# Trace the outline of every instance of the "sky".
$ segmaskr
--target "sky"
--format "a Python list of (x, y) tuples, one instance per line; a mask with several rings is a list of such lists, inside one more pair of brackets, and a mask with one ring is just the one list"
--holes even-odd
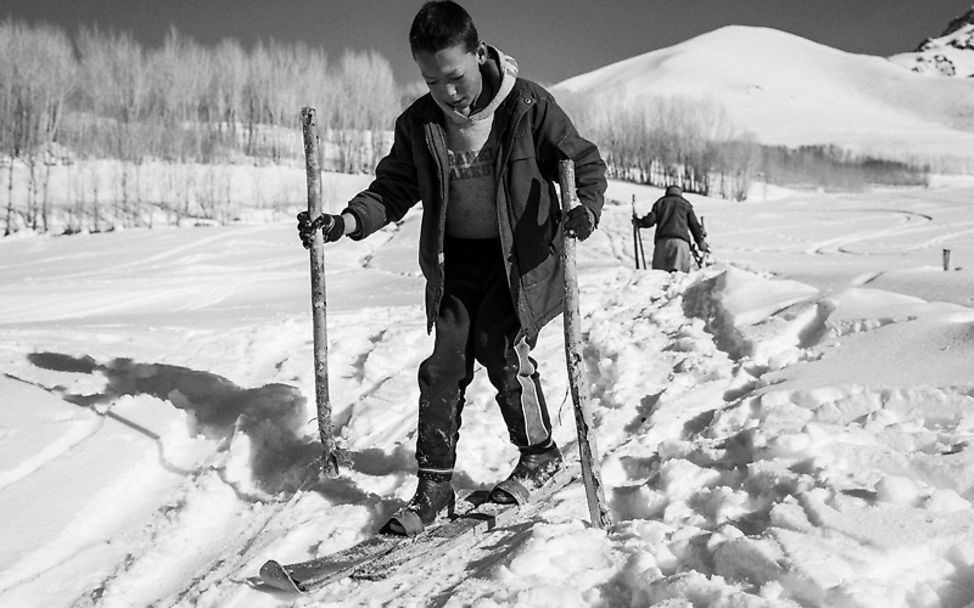
[[(938, 36), (949, 22), (970, 8), (972, 0), (815, 0), (613, 0), (609, 2), (558, 0), (469, 0), (460, 3), (471, 13), (483, 39), (518, 59), (522, 75), (549, 85), (633, 56), (675, 44), (725, 25), (754, 25), (781, 29), (845, 51), (885, 56), (912, 50), (927, 37)], [(407, 37), (410, 23), (423, 0), (166, 0), (3, 0), (0, 4), (0, 18), (11, 17), (32, 23), (47, 22), (73, 33), (81, 23), (130, 33), (148, 47), (158, 46), (170, 27), (207, 46), (233, 37), (249, 48), (256, 40), (299, 41), (323, 48), (336, 59), (344, 49), (377, 50), (391, 62), (398, 81), (404, 84), (420, 80), (408, 50)]]

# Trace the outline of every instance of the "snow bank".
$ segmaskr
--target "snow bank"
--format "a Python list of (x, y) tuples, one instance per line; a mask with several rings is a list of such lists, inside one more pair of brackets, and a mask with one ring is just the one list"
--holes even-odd
[[(569, 486), (523, 521), (496, 529), (478, 544), (430, 557), (379, 582), (340, 581), (306, 597), (283, 597), (249, 583), (265, 558), (299, 560), (344, 548), (370, 535), (414, 491), (415, 370), (433, 346), (424, 326), (421, 279), (415, 271), (416, 214), (367, 242), (339, 242), (328, 253), (330, 380), (335, 421), (354, 462), (338, 480), (318, 478), (306, 253), (297, 244), (290, 223), (0, 241), (0, 398), (7, 414), (0, 429), (1, 604), (16, 606), (372, 606), (803, 606), (963, 607), (974, 601), (974, 451), (974, 390), (968, 377), (974, 346), (974, 314), (966, 303), (967, 270), (927, 272), (925, 258), (950, 245), (965, 270), (971, 216), (965, 188), (784, 198), (775, 202), (736, 204), (692, 198), (710, 228), (718, 265), (686, 275), (633, 270), (629, 200), (646, 207), (659, 191), (614, 183), (599, 232), (579, 248), (586, 375), (590, 385), (606, 492), (615, 525), (604, 531), (589, 528), (582, 486)], [(484, 374), (478, 372), (468, 392), (455, 487), (484, 489), (506, 475), (515, 458)], [(535, 351), (561, 445), (575, 435), (558, 322), (543, 331)]]

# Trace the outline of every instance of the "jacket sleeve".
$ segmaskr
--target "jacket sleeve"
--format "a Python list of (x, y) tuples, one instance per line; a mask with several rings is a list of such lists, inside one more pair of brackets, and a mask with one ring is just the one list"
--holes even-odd
[(348, 204), (344, 211), (354, 215), (358, 223), (358, 229), (348, 236), (354, 240), (363, 239), (391, 222), (400, 220), (405, 214), (420, 198), (416, 167), (414, 163), (406, 113), (403, 113), (396, 121), (393, 144), (390, 152), (376, 165), (375, 178), (368, 188), (355, 196)]
[(638, 227), (643, 228), (649, 228), (656, 224), (659, 218), (658, 209), (660, 205), (660, 201), (658, 199), (653, 205), (650, 212), (648, 214), (637, 220)]
[(573, 159), (575, 166), (575, 175), (579, 202), (593, 212), (597, 228), (604, 203), (604, 195), (607, 185), (605, 174), (606, 166), (596, 145), (580, 136), (571, 120), (553, 98), (549, 95), (539, 98), (539, 119), (535, 126), (539, 160), (539, 164), (551, 172), (546, 177), (554, 182), (558, 181), (558, 161), (562, 159)]

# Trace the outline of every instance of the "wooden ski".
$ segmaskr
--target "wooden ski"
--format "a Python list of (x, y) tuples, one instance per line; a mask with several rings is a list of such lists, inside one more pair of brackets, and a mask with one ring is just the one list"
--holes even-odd
[(260, 583), (282, 591), (306, 593), (346, 578), (369, 580), (384, 579), (417, 560), (429, 561), (432, 556), (443, 556), (457, 548), (475, 542), (485, 533), (528, 516), (537, 506), (580, 477), (579, 466), (574, 463), (568, 463), (540, 488), (532, 492), (527, 505), (488, 503), (490, 490), (475, 490), (458, 497), (454, 516), (433, 522), (425, 531), (414, 537), (379, 532), (357, 544), (337, 552), (308, 560), (288, 564), (273, 560), (267, 562), (259, 569)]

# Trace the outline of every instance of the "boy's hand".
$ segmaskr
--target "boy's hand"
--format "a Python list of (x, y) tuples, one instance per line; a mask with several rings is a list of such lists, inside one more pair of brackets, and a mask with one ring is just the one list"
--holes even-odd
[(307, 211), (302, 211), (297, 216), (299, 237), (305, 249), (310, 248), (314, 233), (318, 230), (322, 230), (325, 242), (333, 242), (339, 240), (344, 234), (345, 224), (343, 218), (339, 215), (324, 214), (312, 221)]
[(595, 227), (595, 222), (594, 213), (581, 204), (569, 210), (565, 220), (565, 230), (568, 235), (583, 241), (591, 235)]

